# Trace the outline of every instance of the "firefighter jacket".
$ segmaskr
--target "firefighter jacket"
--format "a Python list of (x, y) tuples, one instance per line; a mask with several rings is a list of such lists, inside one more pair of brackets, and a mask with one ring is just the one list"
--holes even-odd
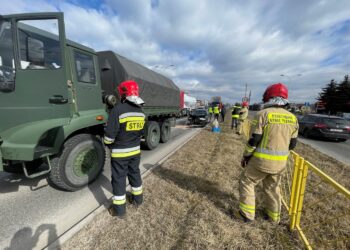
[[(252, 122), (251, 132), (253, 136), (248, 142), (244, 154), (245, 157), (252, 155), (252, 157), (248, 163), (253, 165), (258, 169), (263, 172), (274, 174), (278, 173), (285, 168), (289, 154), (289, 151), (292, 147), (291, 139), (296, 145), (296, 140), (298, 133), (298, 123), (297, 119), (293, 114), (282, 108), (276, 107), (271, 107), (262, 110), (257, 113), (256, 116)], [(251, 141), (254, 140), (254, 136), (259, 139), (256, 143), (256, 147), (252, 145)]]
[(232, 118), (237, 119), (239, 118), (239, 114), (241, 107), (239, 106), (235, 106), (237, 105), (233, 106), (232, 114)]
[(241, 120), (245, 120), (248, 116), (248, 112), (249, 112), (247, 107), (244, 107), (240, 109), (239, 114), (239, 119)]
[(213, 113), (215, 114), (219, 114), (220, 112), (219, 106), (218, 108), (216, 105), (213, 109)]
[(105, 130), (104, 143), (110, 147), (112, 152), (111, 153), (112, 158), (123, 158), (135, 156), (140, 154), (140, 140), (142, 135), (145, 122), (145, 115), (140, 107), (128, 101), (123, 102), (125, 103), (118, 104), (111, 110)]
[(208, 111), (211, 115), (213, 112), (213, 108), (211, 107), (209, 107)]

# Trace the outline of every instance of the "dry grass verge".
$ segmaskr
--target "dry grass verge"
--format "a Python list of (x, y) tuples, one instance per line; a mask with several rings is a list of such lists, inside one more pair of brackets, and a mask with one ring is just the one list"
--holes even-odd
[[(144, 180), (145, 193), (145, 203), (138, 210), (128, 205), (127, 210), (128, 214), (126, 220), (120, 220), (110, 217), (106, 211), (101, 214), (63, 246), (62, 249), (303, 249), (302, 245), (294, 233), (288, 232), (288, 217), (283, 209), (282, 223), (277, 226), (263, 220), (259, 214), (253, 223), (247, 224), (237, 220), (232, 216), (234, 210), (238, 209), (238, 180), (241, 172), (240, 161), (244, 145), (242, 137), (233, 134), (227, 122), (222, 126), (223, 132), (217, 135), (205, 129), (182, 148)], [(258, 186), (257, 205), (261, 210), (261, 200)], [(307, 150), (303, 146), (299, 146), (298, 151)]]
[[(314, 249), (350, 249), (350, 200), (343, 195), (337, 193), (335, 189), (327, 183), (323, 182), (321, 178), (311, 171), (309, 172), (304, 201), (303, 210), (301, 221), (301, 227), (309, 240)], [(349, 189), (350, 169), (349, 165), (344, 164), (304, 144), (300, 143), (295, 151), (307, 160), (312, 163), (340, 184)]]

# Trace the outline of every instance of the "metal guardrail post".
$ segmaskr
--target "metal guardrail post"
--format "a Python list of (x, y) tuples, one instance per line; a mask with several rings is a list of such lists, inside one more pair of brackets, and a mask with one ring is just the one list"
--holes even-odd
[(300, 164), (304, 165), (303, 166), (302, 173), (302, 177), (300, 191), (298, 202), (297, 214), (296, 221), (296, 225), (299, 226), (300, 226), (300, 221), (302, 209), (305, 192), (306, 185), (308, 172), (308, 164), (306, 164), (304, 158), (301, 158)]
[(291, 216), (290, 229), (293, 230), (295, 229), (296, 224), (297, 212), (299, 199), (301, 188), (302, 177), (303, 167), (303, 159), (297, 155), (296, 160), (296, 174), (297, 175), (293, 176), (293, 184), (295, 184), (294, 189), (294, 196), (291, 202)]

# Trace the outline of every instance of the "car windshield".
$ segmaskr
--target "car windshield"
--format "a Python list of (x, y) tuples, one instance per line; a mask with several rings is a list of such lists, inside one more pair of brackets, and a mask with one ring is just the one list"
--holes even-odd
[(194, 114), (197, 115), (206, 115), (206, 111), (204, 110), (195, 110)]
[(6, 83), (15, 81), (14, 80), (15, 73), (14, 58), (13, 43), (12, 39), (11, 24), (9, 21), (4, 20), (0, 20), (0, 85), (1, 87), (1, 83)]

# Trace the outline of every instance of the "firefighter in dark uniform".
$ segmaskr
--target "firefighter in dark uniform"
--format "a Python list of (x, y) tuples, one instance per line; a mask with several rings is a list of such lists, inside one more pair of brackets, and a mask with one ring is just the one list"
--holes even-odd
[(112, 183), (113, 193), (112, 199), (113, 203), (109, 210), (111, 215), (123, 218), (126, 212), (126, 176), (131, 186), (131, 195), (130, 202), (137, 206), (142, 204), (143, 200), (143, 194), (142, 181), (139, 168), (140, 158), (140, 140), (142, 135), (145, 122), (145, 116), (140, 106), (144, 104), (143, 100), (139, 97), (138, 84), (134, 81), (126, 81), (121, 83), (118, 87), (121, 103), (116, 105), (110, 112), (106, 128), (105, 129), (104, 142), (111, 150)]
[(296, 117), (285, 109), (288, 104), (288, 89), (283, 83), (277, 83), (268, 87), (263, 95), (264, 109), (258, 112), (252, 122), (252, 135), (246, 146), (241, 164), (245, 168), (241, 176), (239, 188), (240, 197), (239, 212), (238, 217), (247, 222), (254, 220), (256, 208), (255, 205), (255, 186), (262, 182), (263, 186), (264, 204), (264, 217), (276, 223), (280, 222), (281, 210), (281, 201), (280, 184), (282, 175), (286, 167), (289, 151), (295, 148), (297, 142), (298, 128), (298, 122)]
[(234, 132), (237, 132), (238, 121), (239, 117), (239, 113), (241, 109), (240, 105), (237, 102), (233, 107), (232, 114), (232, 118), (231, 129), (235, 128), (236, 131)]

